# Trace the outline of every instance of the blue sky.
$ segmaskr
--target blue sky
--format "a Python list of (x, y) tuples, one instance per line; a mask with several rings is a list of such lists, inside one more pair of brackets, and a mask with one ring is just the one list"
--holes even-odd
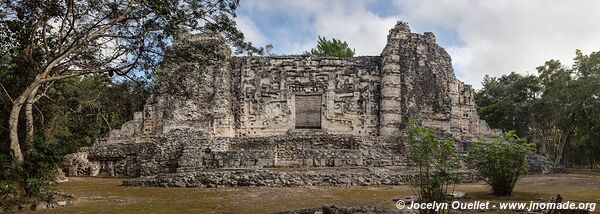
[(238, 12), (237, 24), (248, 40), (258, 45), (273, 44), (275, 54), (297, 54), (316, 46), (317, 35), (345, 40), (355, 49), (358, 55), (379, 55), (384, 46), (387, 34), (397, 21), (407, 21), (414, 33), (433, 32), (436, 36), (438, 43), (444, 47), (452, 57), (455, 72), (460, 79), (478, 88), (485, 74), (497, 76), (515, 71), (521, 73), (535, 73), (535, 68), (549, 59), (559, 59), (569, 66), (577, 48), (587, 53), (600, 50), (600, 12), (600, 1), (518, 0), (488, 0), (484, 1), (468, 0), (292, 0), (242, 0)]

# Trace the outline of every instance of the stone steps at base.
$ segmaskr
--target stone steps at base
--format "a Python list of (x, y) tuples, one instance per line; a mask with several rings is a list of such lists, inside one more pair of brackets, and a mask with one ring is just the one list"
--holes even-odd
[[(173, 173), (142, 177), (124, 180), (122, 185), (129, 186), (146, 186), (169, 187), (195, 187), (206, 188), (225, 187), (248, 186), (289, 187), (296, 186), (360, 186), (383, 185), (404, 185), (411, 181), (415, 174), (400, 169), (390, 168), (334, 168), (311, 170), (308, 169), (298, 170), (291, 168), (287, 170), (256, 169), (203, 171), (186, 173)], [(474, 173), (470, 171), (459, 172), (461, 182), (469, 182), (474, 180)]]

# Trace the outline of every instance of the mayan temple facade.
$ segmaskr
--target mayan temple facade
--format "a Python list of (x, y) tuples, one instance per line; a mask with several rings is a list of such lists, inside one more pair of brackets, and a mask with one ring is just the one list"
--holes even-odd
[[(169, 56), (158, 75), (155, 94), (148, 100), (143, 110), (118, 130), (113, 130), (96, 144), (70, 156), (66, 169), (71, 176), (111, 176), (134, 177), (125, 181), (126, 185), (209, 187), (245, 185), (254, 186), (402, 184), (408, 175), (402, 171), (407, 164), (406, 153), (402, 140), (404, 122), (418, 117), (424, 125), (436, 127), (456, 142), (458, 150), (469, 141), (497, 136), (498, 130), (492, 130), (478, 117), (474, 100), (474, 90), (456, 78), (447, 52), (437, 44), (433, 33), (413, 34), (406, 23), (398, 22), (388, 35), (387, 44), (380, 56), (363, 56), (347, 58), (302, 56), (280, 56), (240, 57), (234, 56), (222, 37), (215, 33), (182, 36), (167, 52)], [(202, 55), (207, 49), (214, 50), (214, 55)], [(280, 168), (297, 169), (282, 173)]]

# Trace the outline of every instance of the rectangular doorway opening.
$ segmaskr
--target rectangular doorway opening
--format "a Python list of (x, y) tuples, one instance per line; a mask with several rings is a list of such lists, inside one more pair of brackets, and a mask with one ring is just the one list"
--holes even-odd
[(295, 95), (295, 112), (296, 116), (295, 127), (297, 129), (321, 129), (321, 117), (322, 95)]

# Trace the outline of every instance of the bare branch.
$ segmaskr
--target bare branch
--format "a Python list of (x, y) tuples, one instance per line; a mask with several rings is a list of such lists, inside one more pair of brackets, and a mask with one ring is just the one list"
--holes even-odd
[[(75, 41), (75, 45), (70, 46), (66, 51), (61, 54), (56, 58), (49, 63), (44, 70), (42, 74), (44, 78), (48, 77), (50, 72), (52, 71), (55, 65), (56, 65), (71, 54), (91, 41), (102, 35), (116, 24), (122, 21), (127, 17), (127, 13), (131, 11), (133, 1), (131, 1), (128, 6), (126, 10), (118, 17), (114, 21), (109, 24), (105, 25), (96, 31), (76, 42)], [(74, 76), (79, 76), (78, 74)], [(63, 77), (59, 79), (64, 79)]]
[(52, 86), (55, 82), (56, 81), (51, 81), (50, 83), (46, 85), (44, 90), (43, 92), (32, 99), (32, 103), (34, 103), (38, 101), (42, 96), (46, 96), (46, 95), (48, 91)]
[(97, 100), (98, 100), (98, 97), (99, 99), (101, 93), (100, 92), (98, 93), (97, 94), (95, 98), (91, 100), (86, 100), (80, 102), (82, 103), (91, 103)]
[(4, 92), (11, 102), (13, 105), (14, 103), (14, 101), (3, 85), (0, 81), (0, 88), (1, 86)]

